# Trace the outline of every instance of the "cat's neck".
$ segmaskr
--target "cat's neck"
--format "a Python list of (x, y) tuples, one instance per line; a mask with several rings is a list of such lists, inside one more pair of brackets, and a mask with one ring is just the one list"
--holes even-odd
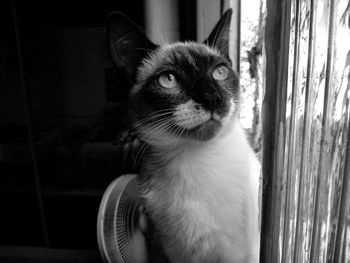
[(240, 152), (242, 153), (246, 152), (251, 151), (250, 147), (243, 129), (238, 122), (232, 125), (229, 130), (224, 131), (215, 138), (209, 141), (187, 140), (182, 141), (175, 145), (166, 145), (162, 146), (160, 145), (151, 146), (149, 152), (152, 156), (152, 160), (157, 160), (157, 163), (162, 164), (167, 164), (175, 159), (179, 159), (183, 156), (200, 155), (201, 153), (218, 155), (230, 157), (237, 155), (238, 158)]

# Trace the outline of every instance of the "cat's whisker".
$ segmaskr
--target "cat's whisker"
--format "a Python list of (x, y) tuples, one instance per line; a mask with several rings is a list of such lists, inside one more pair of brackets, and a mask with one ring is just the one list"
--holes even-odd
[[(143, 143), (134, 156), (134, 168), (133, 168), (136, 173), (137, 164), (138, 166), (139, 161), (141, 161), (141, 159), (142, 156), (139, 155), (144, 151), (142, 150), (146, 147), (147, 147), (148, 144), (147, 143)], [(138, 136), (137, 138), (139, 141), (143, 141), (141, 137), (142, 136)]]
[[(174, 124), (171, 123), (164, 123), (160, 124), (156, 127), (152, 129), (145, 134), (141, 136), (140, 135), (140, 140), (142, 140), (146, 137), (151, 133), (157, 133), (152, 136), (156, 138), (157, 138), (158, 134), (162, 133), (163, 132), (168, 129), (169, 129), (170, 126)], [(143, 156), (150, 144), (146, 144), (142, 146), (135, 157), (134, 165), (134, 169), (135, 171), (137, 166), (141, 161)]]
[(171, 125), (169, 133), (170, 132), (173, 136), (174, 146), (176, 147), (178, 143), (179, 142), (183, 132), (185, 129), (186, 128), (178, 127), (176, 123), (172, 123), (172, 127)]
[(135, 125), (146, 122), (147, 121), (155, 119), (161, 117), (172, 114), (175, 111), (171, 110), (169, 110), (165, 112), (156, 112), (152, 114), (148, 115), (141, 119), (135, 122), (134, 121), (134, 125)]
[(151, 125), (148, 126), (150, 127), (144, 127), (149, 129), (141, 135), (140, 138), (141, 140), (148, 139), (153, 140), (157, 140), (159, 135), (160, 135), (166, 131), (170, 132), (171, 129), (174, 124), (170, 122), (166, 121), (157, 124), (157, 126)]
[(155, 128), (158, 128), (156, 127), (164, 124), (162, 123), (169, 123), (169, 120), (170, 122), (172, 118), (165, 118), (161, 119), (151, 123), (145, 124), (139, 127), (144, 130), (147, 129), (151, 130)]
[[(152, 134), (151, 133), (157, 132), (157, 134), (163, 132), (168, 128), (167, 126), (168, 122), (171, 118), (167, 117), (169, 118), (162, 118), (154, 122), (147, 124), (143, 125), (143, 128), (150, 128), (150, 129), (146, 134), (142, 135), (137, 135), (135, 139), (134, 139), (132, 143), (127, 143), (124, 152), (125, 155), (128, 155), (129, 152), (132, 148), (134, 151), (134, 142), (137, 141), (144, 141), (144, 137), (148, 137)], [(136, 173), (137, 164), (141, 161), (145, 146), (141, 144), (141, 147), (137, 152), (134, 158), (135, 158), (134, 164), (134, 168), (133, 168)], [(165, 115), (163, 114), (158, 114), (155, 116), (159, 117)], [(142, 122), (138, 123), (141, 124), (141, 123)]]
[(146, 136), (149, 138), (159, 139), (158, 138), (158, 136), (166, 131), (170, 128), (171, 128), (172, 124), (167, 122), (168, 123), (164, 123), (160, 124), (156, 127), (151, 128), (145, 135)]
[(180, 128), (178, 126), (174, 125), (173, 125), (170, 130), (170, 132), (173, 136), (173, 142), (174, 146), (176, 146), (179, 138), (178, 139), (179, 133)]
[(142, 157), (144, 154), (146, 150), (150, 145), (148, 144), (143, 144), (140, 148), (135, 156), (134, 161), (134, 172), (136, 172), (137, 167), (140, 162), (141, 162), (142, 158)]
[[(154, 124), (144, 127), (145, 129), (149, 128), (149, 130), (147, 132), (140, 136), (141, 137), (140, 139), (142, 140), (147, 137), (151, 137), (152, 136), (150, 136), (152, 133), (161, 131), (162, 132), (166, 130), (166, 128), (172, 124), (163, 120), (163, 122), (161, 122), (155, 125)], [(153, 135), (152, 137), (156, 137)]]
[(161, 127), (156, 131), (155, 132), (152, 136), (155, 140), (158, 140), (161, 134), (167, 131), (169, 133), (171, 133), (172, 127), (173, 129), (174, 124), (171, 123), (167, 123)]
[(146, 120), (142, 122), (136, 123), (134, 126), (134, 128), (138, 128), (156, 124), (157, 123), (164, 121), (167, 121), (172, 119), (172, 116), (157, 116), (159, 117), (163, 117), (161, 118), (160, 118), (156, 120), (155, 120), (152, 118), (148, 120)]
[(174, 110), (170, 109), (166, 109), (168, 110), (160, 110), (152, 113), (135, 122), (136, 123), (141, 122), (147, 119), (154, 118), (168, 114), (170, 114), (174, 112)]
[(134, 123), (134, 126), (142, 125), (146, 125), (148, 121), (149, 122), (152, 121), (152, 123), (156, 122), (160, 120), (171, 119), (173, 116), (173, 112), (170, 113), (172, 114), (168, 113), (163, 113), (151, 116), (145, 117)]
[(176, 147), (179, 142), (183, 134), (186, 129), (185, 128), (181, 128), (179, 133), (177, 137), (178, 138), (175, 144)]
[(137, 172), (137, 168), (139, 161), (140, 159), (141, 161), (141, 157), (139, 160), (140, 154), (143, 150), (146, 146), (147, 148), (147, 144), (142, 144), (138, 149), (136, 153), (133, 157), (134, 158), (133, 161), (133, 168), (134, 172)]
[[(151, 124), (143, 126), (143, 133), (141, 130), (137, 136), (137, 139), (141, 141), (143, 141), (145, 137), (149, 135), (155, 128), (156, 128), (158, 127)], [(159, 123), (157, 124), (158, 126), (163, 125), (162, 123)], [(147, 130), (146, 132), (144, 131)]]
[(154, 118), (156, 118), (168, 115), (169, 114), (173, 113), (173, 110), (171, 109), (164, 109), (162, 110), (156, 111), (148, 115), (142, 119), (133, 123), (118, 133), (120, 135), (129, 131), (136, 128), (134, 127), (137, 125), (141, 125), (145, 122), (152, 120)]
[(175, 143), (177, 136), (177, 129), (178, 131), (179, 127), (177, 127), (175, 123), (171, 123), (169, 127), (168, 128), (168, 132), (173, 136), (172, 141), (174, 141)]

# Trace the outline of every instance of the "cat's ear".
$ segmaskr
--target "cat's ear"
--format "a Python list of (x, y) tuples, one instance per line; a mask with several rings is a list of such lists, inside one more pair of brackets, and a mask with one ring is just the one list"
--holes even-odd
[(137, 68), (140, 64), (143, 58), (145, 58), (148, 54), (150, 52), (157, 48), (157, 45), (151, 42), (141, 30), (126, 16), (119, 12), (114, 12), (108, 15), (109, 25), (107, 31), (108, 42), (110, 54), (115, 65), (116, 66), (126, 71), (126, 72), (132, 81), (135, 82)]
[(228, 58), (229, 58), (229, 42), (230, 28), (232, 13), (232, 9), (228, 9), (222, 16), (219, 21), (214, 28), (207, 39), (203, 42), (206, 44), (213, 47), (217, 48), (222, 54)]

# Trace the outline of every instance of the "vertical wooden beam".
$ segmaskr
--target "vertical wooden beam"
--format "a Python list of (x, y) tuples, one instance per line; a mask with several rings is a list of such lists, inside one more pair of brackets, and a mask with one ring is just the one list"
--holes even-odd
[(145, 0), (145, 30), (148, 37), (154, 42), (160, 44), (165, 44), (175, 42), (179, 40), (179, 24), (178, 5), (178, 1), (170, 0)]
[[(292, 250), (292, 246), (290, 244), (293, 239), (294, 231), (290, 231), (291, 227), (290, 217), (291, 215), (291, 205), (294, 194), (292, 187), (293, 177), (296, 177), (295, 168), (294, 166), (296, 162), (295, 158), (296, 144), (296, 114), (297, 104), (299, 93), (298, 85), (300, 76), (298, 76), (299, 72), (299, 68), (300, 42), (300, 23), (301, 17), (300, 2), (297, 0), (295, 7), (295, 21), (294, 42), (294, 46), (289, 48), (293, 48), (294, 50), (292, 77), (292, 89), (291, 108), (291, 112), (289, 128), (288, 150), (287, 167), (286, 190), (285, 198), (284, 223), (283, 235), (282, 252), (281, 262), (289, 262), (290, 250)], [(288, 88), (286, 87), (279, 87), (282, 88)]]
[(275, 262), (279, 262), (279, 245), (281, 196), (281, 173), (283, 166), (283, 160), (285, 137), (285, 129), (284, 125), (286, 92), (288, 77), (288, 65), (290, 21), (291, 1), (285, 0), (267, 0), (267, 13), (265, 33), (265, 48), (266, 66), (265, 71), (266, 79), (265, 84), (265, 94), (262, 107), (263, 111), (263, 159), (262, 166), (263, 180), (262, 213), (261, 239), (260, 254), (260, 262), (264, 263)]
[(325, 82), (324, 105), (323, 109), (322, 130), (319, 163), (315, 197), (315, 210), (313, 222), (312, 245), (311, 243), (310, 262), (313, 263), (319, 263), (319, 255), (321, 236), (321, 224), (320, 219), (322, 211), (322, 199), (324, 186), (325, 167), (324, 169), (325, 162), (325, 158), (327, 158), (327, 147), (328, 147), (326, 139), (327, 122), (329, 122), (330, 115), (331, 100), (330, 96), (332, 87), (330, 85), (331, 72), (333, 65), (334, 36), (334, 14), (335, 10), (334, 5), (336, 4), (332, 0), (330, 1), (329, 16), (328, 43), (327, 56), (327, 60)]
[(33, 117), (33, 113), (32, 109), (30, 91), (27, 84), (22, 48), (22, 45), (17, 6), (17, 0), (12, 0), (12, 6), (14, 27), (15, 31), (16, 43), (17, 54), (19, 66), (20, 82), (23, 94), (25, 98), (25, 106), (26, 110), (27, 118), (26, 117), (29, 139), (30, 153), (31, 153), (34, 175), (35, 187), (39, 209), (42, 229), (45, 246), (49, 247), (49, 242), (46, 218), (41, 183), (38, 166), (38, 159), (37, 155), (35, 139), (34, 134), (34, 129), (32, 121)]
[[(345, 262), (345, 247), (347, 242), (346, 240), (347, 230), (350, 235), (348, 228), (350, 222), (346, 222), (350, 217), (350, 129), (348, 129), (346, 159), (345, 163), (345, 167), (343, 177), (343, 183), (341, 196), (339, 217), (334, 253), (334, 262), (341, 263)], [(348, 78), (348, 81), (350, 81), (350, 74)], [(348, 123), (350, 120), (348, 118)]]
[(277, 88), (278, 77), (276, 73), (278, 72), (277, 66), (279, 63), (279, 54), (281, 41), (280, 37), (281, 25), (281, 6), (277, 0), (267, 0), (267, 13), (269, 14), (266, 19), (265, 40), (266, 64), (266, 81), (265, 96), (262, 107), (263, 113), (263, 154), (262, 171), (263, 175), (262, 208), (260, 259), (260, 263), (278, 262), (278, 254), (276, 250), (276, 245), (273, 241), (275, 240), (274, 235), (275, 234), (274, 227), (275, 219), (274, 202), (277, 189), (274, 187), (275, 179), (275, 154), (276, 150), (275, 146), (276, 130), (276, 119), (277, 105), (276, 103), (278, 86)]
[(205, 0), (197, 0), (197, 41), (200, 42), (204, 41), (209, 35), (211, 31), (219, 20), (221, 15), (220, 10), (221, 12), (221, 2), (219, 1)]
[(241, 22), (240, 24), (241, 16), (241, 0), (224, 0), (220, 1), (204, 0), (197, 0), (197, 41), (201, 42), (205, 40), (209, 35), (211, 31), (219, 20), (223, 12), (225, 12), (228, 8), (232, 8), (233, 12), (232, 17), (230, 28), (230, 42), (229, 51), (232, 62), (232, 67), (238, 74), (240, 71), (240, 32)]
[(239, 74), (240, 74), (240, 55), (241, 37), (240, 39), (241, 33), (241, 0), (230, 0), (230, 8), (231, 6), (233, 12), (232, 17), (231, 25), (230, 30), (231, 28), (230, 41), (230, 51), (229, 49), (231, 60), (232, 58), (232, 66), (235, 71)]
[(305, 114), (304, 119), (302, 144), (303, 146), (302, 151), (300, 179), (299, 181), (298, 200), (297, 214), (296, 225), (296, 233), (294, 245), (294, 251), (293, 262), (297, 263), (302, 262), (303, 244), (302, 240), (304, 232), (303, 233), (304, 227), (303, 228), (304, 220), (304, 214), (303, 212), (305, 204), (308, 200), (305, 200), (304, 195), (306, 184), (306, 178), (308, 170), (310, 164), (307, 162), (309, 161), (310, 133), (309, 128), (311, 120), (310, 114), (312, 113), (311, 109), (312, 105), (312, 101), (311, 100), (312, 96), (310, 95), (312, 87), (313, 82), (312, 75), (313, 71), (312, 67), (314, 63), (314, 55), (315, 57), (314, 49), (315, 43), (314, 39), (315, 31), (314, 32), (316, 21), (315, 16), (316, 8), (315, 10), (314, 0), (310, 0), (310, 8), (309, 37), (308, 50), (307, 73), (305, 89)]

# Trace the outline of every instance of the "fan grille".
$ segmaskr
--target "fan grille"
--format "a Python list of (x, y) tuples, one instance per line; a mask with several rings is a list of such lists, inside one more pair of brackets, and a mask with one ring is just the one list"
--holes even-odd
[(136, 221), (138, 218), (138, 206), (137, 197), (134, 193), (138, 193), (138, 186), (137, 181), (134, 177), (128, 184), (124, 189), (120, 195), (120, 199), (116, 208), (115, 221), (115, 231), (117, 242), (118, 248), (120, 252), (121, 256), (125, 263), (130, 263), (130, 258), (132, 258), (133, 251), (129, 251), (132, 246), (132, 236), (134, 232), (134, 228)]

